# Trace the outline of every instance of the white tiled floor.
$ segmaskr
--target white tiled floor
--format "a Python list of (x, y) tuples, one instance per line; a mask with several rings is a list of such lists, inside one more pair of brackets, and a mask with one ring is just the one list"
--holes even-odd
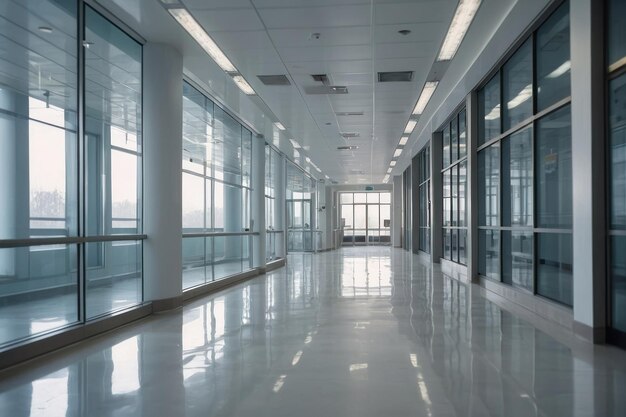
[(356, 247), (328, 253), (290, 255), (288, 266), (188, 305), (182, 310), (156, 316), (0, 374), (0, 416), (258, 416), (403, 416), (626, 416), (626, 352), (613, 347), (591, 345), (577, 340), (566, 332), (539, 322), (537, 327), (487, 301), (478, 290), (445, 277), (410, 253), (387, 247)]

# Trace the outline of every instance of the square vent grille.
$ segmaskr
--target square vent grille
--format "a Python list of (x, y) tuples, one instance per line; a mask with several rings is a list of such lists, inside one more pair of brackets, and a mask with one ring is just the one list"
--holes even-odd
[(264, 85), (273, 86), (279, 86), (292, 85), (286, 75), (256, 75), (259, 79)]
[(412, 81), (413, 71), (399, 71), (395, 72), (378, 72), (378, 82), (408, 82)]

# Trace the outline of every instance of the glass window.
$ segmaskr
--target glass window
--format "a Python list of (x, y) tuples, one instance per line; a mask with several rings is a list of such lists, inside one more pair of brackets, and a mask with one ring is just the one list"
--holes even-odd
[(533, 93), (532, 44), (530, 38), (522, 45), (504, 66), (502, 70), (503, 84), (503, 98), (504, 104), (503, 118), (504, 132), (532, 116), (533, 112), (533, 103), (532, 99)]
[(450, 132), (449, 127), (445, 127), (443, 131), (443, 168), (445, 168), (449, 166), (451, 162), (450, 155), (450, 150), (451, 146), (450, 139)]
[(365, 193), (355, 193), (354, 196), (354, 203), (366, 203), (367, 201), (367, 194)]
[(608, 11), (607, 15), (608, 19), (608, 61), (609, 65), (615, 64), (622, 60), (626, 57), (626, 25), (624, 25), (624, 16), (626, 16), (626, 3), (622, 0), (608, 0)]
[(452, 171), (448, 170), (443, 173), (443, 227), (452, 226), (452, 221), (451, 188), (451, 183), (452, 179), (451, 176), (451, 172)]
[(461, 161), (458, 166), (458, 227), (467, 227), (466, 212), (467, 178), (467, 161)]
[(610, 190), (611, 194), (610, 209), (610, 228), (623, 230), (626, 229), (626, 75), (623, 75), (610, 81), (609, 88), (610, 110), (609, 117), (610, 127), (609, 136), (610, 158)]
[(570, 37), (569, 14), (569, 2), (564, 2), (554, 13), (538, 30), (536, 34), (537, 78), (537, 110), (540, 111), (570, 95)]
[(377, 193), (371, 192), (373, 193), (367, 193), (367, 203), (370, 204), (374, 203), (377, 204), (379, 203), (379, 193)]
[(502, 206), (502, 226), (533, 226), (533, 176), (532, 153), (532, 128), (527, 128), (519, 131), (502, 141), (502, 193), (503, 197)]
[(499, 199), (500, 161), (499, 163), (500, 153), (499, 144), (497, 143), (478, 153), (478, 170), (479, 186), (478, 190), (479, 202), (478, 206), (479, 214), (479, 226), (497, 226), (499, 223)]
[(183, 214), (182, 223), (184, 231), (189, 231), (189, 229), (203, 229), (205, 226), (205, 211), (204, 196), (205, 182), (203, 177), (187, 173), (183, 173), (183, 185), (182, 189), (183, 201)]
[(520, 287), (532, 291), (533, 287), (533, 236), (531, 232), (510, 231), (504, 230), (501, 232), (502, 240), (502, 282)]
[(340, 196), (340, 200), (342, 204), (349, 204), (353, 203), (353, 194), (351, 193), (341, 193)]
[(573, 302), (572, 275), (572, 234), (539, 233), (537, 237), (537, 290), (538, 294), (562, 303), (571, 306)]
[(464, 158), (467, 154), (467, 133), (466, 112), (465, 108), (459, 115), (459, 134), (458, 132), (459, 140), (459, 158)]
[(610, 290), (611, 316), (611, 327), (626, 333), (626, 255), (626, 236), (612, 236), (611, 239), (611, 286)]
[[(87, 6), (85, 10), (85, 38), (89, 45), (85, 50), (85, 78), (86, 186), (87, 190), (86, 215), (87, 235), (116, 235), (141, 233), (141, 192), (142, 114), (142, 46), (94, 10)], [(86, 311), (88, 319), (122, 308), (138, 304), (142, 301), (141, 260), (141, 242), (128, 241), (88, 243), (85, 250), (89, 268), (86, 277)]]
[(487, 230), (479, 229), (478, 233), (479, 243), (479, 274), (495, 280), (500, 280), (500, 262), (499, 258), (500, 254), (499, 237), (500, 232), (497, 230)]
[(457, 118), (455, 117), (450, 123), (450, 134), (451, 158), (451, 162), (455, 162), (459, 157), (458, 147), (459, 147), (458, 131)]
[(537, 192), (537, 214), (539, 227), (550, 228), (569, 228), (572, 224), (572, 174), (571, 139), (571, 119), (569, 105), (543, 118), (537, 123), (536, 142)]
[(496, 137), (501, 133), (501, 115), (500, 92), (500, 77), (498, 72), (478, 93), (478, 112), (479, 116), (478, 131), (479, 145), (483, 144)]

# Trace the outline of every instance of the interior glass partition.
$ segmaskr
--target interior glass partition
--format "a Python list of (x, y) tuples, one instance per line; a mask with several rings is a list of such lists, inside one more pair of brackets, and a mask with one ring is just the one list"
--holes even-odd
[(572, 281), (572, 168), (571, 145), (569, 3), (564, 1), (519, 48), (478, 93), (479, 108), (478, 131), (478, 168), (479, 274), (569, 306), (573, 304)]
[(250, 176), (252, 133), (197, 89), (185, 82), (183, 86), (183, 180), (183, 288), (185, 289), (215, 281), (251, 268), (251, 249), (253, 234), (250, 230)]
[(426, 253), (430, 253), (431, 231), (431, 220), (430, 209), (431, 205), (430, 196), (430, 146), (429, 144), (417, 154), (419, 171), (418, 174), (418, 206), (419, 214), (418, 249)]
[[(143, 300), (142, 267), (142, 159), (142, 46), (82, 1), (42, 0), (38, 1), (7, 1), (0, 9), (0, 33), (3, 47), (0, 56), (0, 347), (140, 304)], [(84, 22), (85, 42), (84, 56), (79, 57), (77, 46), (79, 22)], [(85, 130), (79, 131), (78, 121), (83, 118)], [(78, 83), (79, 73), (84, 76), (84, 86)], [(79, 107), (79, 97), (84, 98), (84, 107)]]
[(609, 183), (607, 188), (609, 192), (609, 219), (608, 223), (609, 231), (608, 300), (609, 330), (608, 334), (610, 341), (626, 348), (626, 40), (623, 35), (626, 22), (626, 5), (623, 1), (609, 0), (607, 4), (608, 30), (608, 60), (607, 64), (608, 70), (608, 149)]
[(284, 243), (283, 214), (281, 201), (284, 199), (284, 192), (282, 189), (284, 182), (284, 160), (281, 154), (266, 143), (265, 148), (265, 213), (266, 235), (266, 261), (272, 261), (284, 257)]
[(454, 115), (451, 120), (444, 124), (442, 131), (444, 140), (442, 146), (444, 164), (441, 171), (443, 183), (443, 215), (442, 219), (443, 227), (442, 233), (443, 239), (443, 258), (459, 264), (466, 265), (467, 239), (467, 217), (466, 213), (467, 195), (467, 119), (466, 110), (464, 109)]
[(402, 180), (403, 184), (402, 203), (402, 217), (403, 225), (402, 229), (403, 237), (403, 248), (407, 250), (412, 250), (412, 177), (411, 166), (408, 166), (403, 173)]
[(321, 232), (316, 229), (315, 223), (315, 207), (314, 198), (316, 191), (316, 180), (310, 176), (290, 161), (287, 162), (286, 195), (286, 216), (288, 232), (287, 239), (287, 250), (292, 252), (307, 251), (314, 251), (318, 249), (318, 239), (317, 235)]
[(342, 192), (339, 194), (341, 227), (343, 228), (343, 245), (389, 245), (391, 242), (390, 236), (391, 222), (391, 192)]

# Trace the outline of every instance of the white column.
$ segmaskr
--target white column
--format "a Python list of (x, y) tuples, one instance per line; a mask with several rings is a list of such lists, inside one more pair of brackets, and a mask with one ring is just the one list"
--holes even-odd
[(477, 152), (478, 142), (477, 113), (478, 109), (477, 94), (474, 90), (466, 97), (467, 131), (467, 175), (466, 198), (466, 210), (468, 233), (467, 239), (466, 256), (468, 272), (468, 279), (472, 282), (479, 282), (478, 273), (478, 210), (478, 157)]
[(144, 244), (144, 265), (145, 297), (146, 301), (153, 301), (155, 310), (164, 310), (177, 307), (181, 304), (182, 284), (182, 96), (183, 64), (182, 55), (175, 49), (165, 44), (149, 43), (144, 46), (143, 55), (143, 74), (144, 96), (143, 100), (144, 128), (144, 231), (149, 236)]
[(251, 218), (253, 222), (253, 232), (259, 232), (259, 235), (253, 237), (253, 267), (264, 268), (266, 264), (265, 259), (266, 235), (265, 212), (265, 140), (261, 137), (253, 136), (252, 141), (252, 167), (251, 180), (252, 190), (251, 207), (252, 211)]
[(573, 185), (573, 290), (574, 330), (587, 338), (597, 342), (603, 342), (606, 323), (606, 267), (605, 263), (606, 243), (606, 224), (604, 183), (605, 155), (604, 116), (603, 111), (605, 103), (604, 86), (605, 61), (603, 55), (604, 47), (602, 37), (604, 31), (602, 2), (594, 0), (574, 0), (570, 2), (571, 24), (572, 147)]

